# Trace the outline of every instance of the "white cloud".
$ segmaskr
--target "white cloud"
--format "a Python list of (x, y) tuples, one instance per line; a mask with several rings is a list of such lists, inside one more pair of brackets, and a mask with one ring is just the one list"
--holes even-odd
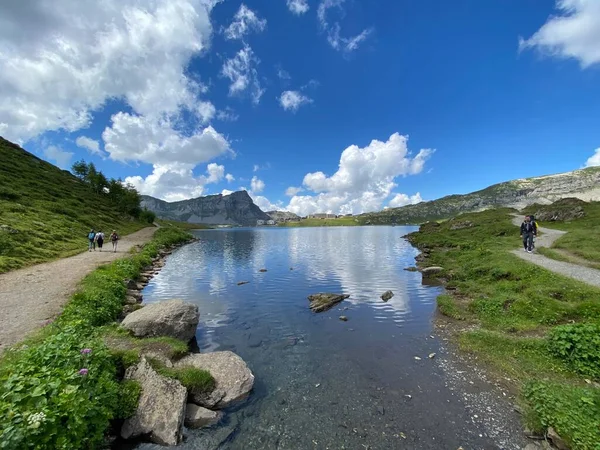
[(305, 13), (309, 10), (309, 6), (307, 0), (287, 0), (287, 5), (290, 11), (295, 14), (297, 15), (301, 15)]
[(311, 103), (314, 101), (298, 91), (289, 91), (289, 90), (282, 93), (279, 99), (280, 104), (286, 111), (290, 110), (295, 113), (302, 105)]
[(300, 187), (296, 187), (290, 186), (292, 187), (288, 187), (285, 192), (285, 195), (288, 196), (292, 197), (303, 191), (304, 189)]
[(393, 208), (398, 207), (409, 205), (413, 205), (422, 202), (423, 200), (419, 192), (412, 196), (405, 194), (401, 193), (395, 195), (389, 203), (388, 206)]
[(282, 203), (279, 202), (274, 204), (269, 201), (269, 199), (263, 196), (258, 196), (250, 194), (254, 202), (263, 212), (277, 210), (283, 210), (284, 207)]
[(587, 159), (586, 164), (585, 162), (585, 167), (591, 167), (600, 166), (600, 148), (598, 148), (597, 150), (596, 148), (594, 155)]
[(92, 112), (100, 110), (108, 99), (123, 99), (137, 115), (178, 114), (182, 107), (199, 116), (199, 120), (206, 120), (206, 114), (197, 111), (196, 103), (203, 86), (186, 76), (186, 68), (191, 58), (208, 49), (212, 30), (210, 14), (216, 0), (157, 0), (141, 3), (137, 0), (64, 0), (60, 1), (41, 0), (33, 2), (4, 2), (0, 19), (0, 134), (17, 141), (26, 141), (48, 130), (64, 129), (72, 132), (91, 125)]
[(249, 45), (245, 44), (243, 48), (233, 57), (225, 61), (222, 70), (222, 75), (226, 77), (230, 80), (229, 93), (230, 96), (240, 94), (250, 88), (253, 103), (258, 104), (264, 91), (260, 85), (256, 68), (260, 61), (254, 54)]
[(165, 200), (170, 202), (183, 200), (197, 197), (203, 195), (206, 184), (217, 183), (223, 178), (224, 170), (224, 166), (211, 163), (206, 168), (206, 175), (194, 176), (192, 168), (188, 165), (155, 165), (152, 173), (145, 178), (140, 176), (126, 177), (125, 182), (133, 185), (141, 193)]
[(196, 112), (202, 123), (207, 123), (211, 121), (215, 117), (216, 113), (216, 109), (214, 105), (210, 102), (206, 101), (201, 101), (196, 106)]
[(267, 21), (258, 17), (255, 12), (250, 9), (244, 4), (242, 3), (234, 18), (233, 22), (224, 31), (225, 37), (230, 40), (239, 39), (243, 39), (244, 36), (252, 31), (261, 32), (266, 28)]
[(251, 191), (253, 194), (257, 194), (262, 192), (263, 191), (265, 187), (265, 183), (255, 175), (251, 180)]
[(234, 181), (235, 181), (235, 177), (231, 174), (228, 173), (225, 177), (225, 179), (226, 179), (228, 183), (230, 183)]
[(227, 189), (223, 189), (221, 193), (221, 195), (226, 196), (231, 194), (235, 191), (233, 191)]
[(528, 39), (520, 39), (519, 45), (520, 49), (536, 48), (545, 54), (556, 57), (568, 59), (573, 58), (579, 61), (580, 65), (584, 68), (600, 62), (600, 0), (557, 0), (556, 7), (559, 11), (559, 15), (551, 16), (545, 24), (532, 36)]
[(79, 136), (75, 142), (78, 147), (83, 148), (87, 150), (92, 154), (103, 155), (103, 153), (100, 149), (100, 145), (98, 141), (92, 139), (85, 136)]
[(328, 15), (328, 11), (335, 8), (340, 10), (343, 14), (344, 11), (343, 6), (346, 0), (322, 0), (318, 7), (317, 14), (318, 19), (321, 29), (327, 33), (327, 39), (332, 48), (349, 53), (358, 49), (360, 43), (366, 40), (373, 30), (372, 28), (365, 29), (356, 36), (346, 37), (341, 36), (341, 26), (339, 22), (329, 23)]
[(218, 111), (216, 117), (218, 120), (225, 121), (233, 121), (231, 122), (238, 120), (239, 117), (232, 108), (228, 107), (227, 107), (223, 110)]
[(56, 163), (56, 165), (62, 169), (69, 169), (70, 162), (73, 156), (73, 152), (67, 152), (56, 146), (49, 146), (43, 149), (43, 153), (46, 158)]
[(291, 78), (290, 73), (284, 70), (285, 69), (278, 68), (277, 71), (277, 75), (280, 80), (285, 81), (289, 81)]
[(304, 178), (303, 186), (317, 195), (292, 196), (287, 209), (299, 215), (305, 215), (319, 212), (340, 213), (359, 213), (381, 209), (383, 203), (391, 194), (396, 185), (394, 181), (396, 177), (418, 174), (423, 170), (425, 163), (434, 151), (430, 149), (423, 149), (415, 156), (410, 155), (407, 146), (408, 137), (395, 133), (385, 142), (374, 140), (367, 146), (363, 148), (353, 145), (342, 151), (338, 170), (330, 178), (322, 172), (307, 173)]
[(260, 166), (256, 164), (253, 167), (253, 172), (256, 172), (260, 170)]

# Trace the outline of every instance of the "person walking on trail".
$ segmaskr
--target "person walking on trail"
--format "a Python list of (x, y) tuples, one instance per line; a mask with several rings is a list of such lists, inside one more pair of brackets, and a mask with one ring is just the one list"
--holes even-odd
[(92, 228), (88, 234), (88, 239), (89, 243), (88, 250), (90, 253), (93, 249), (95, 252), (95, 240), (96, 234), (94, 230)]
[(103, 244), (104, 240), (105, 237), (103, 232), (100, 230), (96, 233), (95, 240), (100, 252), (102, 251)]
[(113, 230), (110, 236), (110, 239), (112, 243), (113, 252), (116, 253), (117, 249), (117, 245), (119, 240), (119, 237), (116, 231), (117, 230)]
[(530, 216), (525, 216), (525, 219), (521, 225), (520, 230), (521, 237), (523, 241), (524, 251), (531, 253), (533, 252), (533, 239), (537, 234), (537, 230), (534, 222), (532, 222)]

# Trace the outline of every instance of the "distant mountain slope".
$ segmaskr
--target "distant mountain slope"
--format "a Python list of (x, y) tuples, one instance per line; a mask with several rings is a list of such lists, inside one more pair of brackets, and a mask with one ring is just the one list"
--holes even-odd
[(246, 191), (240, 191), (227, 195), (213, 195), (170, 203), (150, 196), (142, 196), (142, 206), (156, 213), (158, 217), (165, 219), (191, 223), (230, 225), (253, 226), (257, 224), (257, 220), (270, 220), (269, 216), (256, 206)]
[(269, 211), (265, 213), (270, 216), (273, 220), (278, 221), (284, 221), (286, 220), (297, 221), (301, 218), (299, 216), (291, 212), (283, 211)]
[(93, 228), (108, 231), (114, 228), (122, 234), (129, 233), (146, 226), (130, 217), (125, 216), (104, 196), (96, 194), (83, 182), (70, 173), (36, 157), (15, 144), (0, 137), (0, 273), (26, 265), (74, 254), (87, 248), (87, 233)]
[(499, 206), (511, 207), (520, 209), (532, 203), (548, 204), (565, 197), (573, 197), (588, 201), (600, 201), (600, 167), (593, 167), (560, 174), (531, 178), (515, 180), (494, 185), (479, 191), (463, 195), (452, 195), (435, 200), (397, 208), (390, 208), (380, 212), (363, 214), (360, 218), (361, 223), (382, 224), (394, 223), (403, 224), (415, 224), (430, 220), (435, 220), (447, 218), (466, 212), (477, 211)]

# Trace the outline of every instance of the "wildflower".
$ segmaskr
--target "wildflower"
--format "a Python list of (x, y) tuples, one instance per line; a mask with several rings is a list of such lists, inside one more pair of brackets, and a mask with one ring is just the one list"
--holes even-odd
[(39, 412), (30, 415), (27, 420), (29, 425), (33, 427), (33, 428), (37, 428), (39, 427), (41, 423), (43, 423), (46, 417), (45, 413), (43, 412)]
[(87, 368), (84, 368), (80, 369), (78, 373), (80, 373), (78, 374), (84, 376), (88, 374), (88, 370)]
[(80, 354), (86, 355), (90, 354), (92, 351), (93, 350), (89, 348), (85, 348), (80, 351), (82, 353)]

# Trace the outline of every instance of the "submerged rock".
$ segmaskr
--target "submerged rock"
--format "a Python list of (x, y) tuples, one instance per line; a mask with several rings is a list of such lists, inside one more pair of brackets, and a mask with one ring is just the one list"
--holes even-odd
[(263, 269), (265, 268), (261, 269), (258, 271), (262, 273), (267, 272), (267, 269)]
[(222, 412), (214, 411), (199, 406), (192, 403), (188, 403), (186, 408), (185, 419), (185, 426), (189, 428), (199, 428), (211, 426), (219, 422), (223, 416)]
[(389, 301), (394, 295), (394, 293), (390, 290), (388, 290), (381, 295), (381, 299), (385, 302)]
[(195, 335), (199, 319), (198, 307), (193, 304), (184, 302), (181, 300), (173, 300), (146, 305), (143, 309), (133, 312), (126, 317), (121, 324), (122, 327), (130, 331), (137, 337), (148, 337), (169, 336), (187, 342), (191, 340)]
[(142, 390), (137, 409), (133, 416), (125, 420), (120, 435), (125, 439), (143, 436), (147, 436), (152, 442), (163, 445), (177, 445), (181, 440), (186, 407), (187, 391), (179, 381), (164, 377), (155, 372), (144, 357), (138, 364), (127, 369), (125, 379), (137, 380), (141, 384)]
[(330, 309), (337, 304), (346, 299), (350, 297), (350, 295), (343, 294), (323, 293), (316, 293), (318, 294), (313, 294), (308, 297), (310, 304), (310, 309), (315, 313), (326, 311)]
[(339, 320), (344, 321), (348, 321), (348, 317), (347, 316), (343, 316), (343, 315), (339, 317)]
[(412, 267), (408, 267), (403, 270), (407, 271), (412, 272), (417, 272), (418, 270), (418, 268), (413, 266)]
[(249, 394), (253, 387), (254, 381), (254, 376), (246, 364), (239, 356), (232, 352), (228, 351), (217, 352), (201, 354), (191, 354), (178, 361), (175, 365), (177, 367), (183, 367), (190, 366), (206, 370), (212, 375), (215, 380), (215, 388), (213, 392), (209, 393), (198, 392), (192, 389), (188, 392), (192, 402), (204, 407), (220, 409), (228, 406), (237, 401), (245, 399)]
[(430, 266), (432, 267), (427, 267), (422, 269), (421, 271), (423, 274), (424, 275), (430, 275), (438, 273), (443, 271), (444, 270), (442, 267), (436, 266)]
[(236, 284), (239, 286), (244, 285), (249, 283), (249, 281), (241, 281)]

